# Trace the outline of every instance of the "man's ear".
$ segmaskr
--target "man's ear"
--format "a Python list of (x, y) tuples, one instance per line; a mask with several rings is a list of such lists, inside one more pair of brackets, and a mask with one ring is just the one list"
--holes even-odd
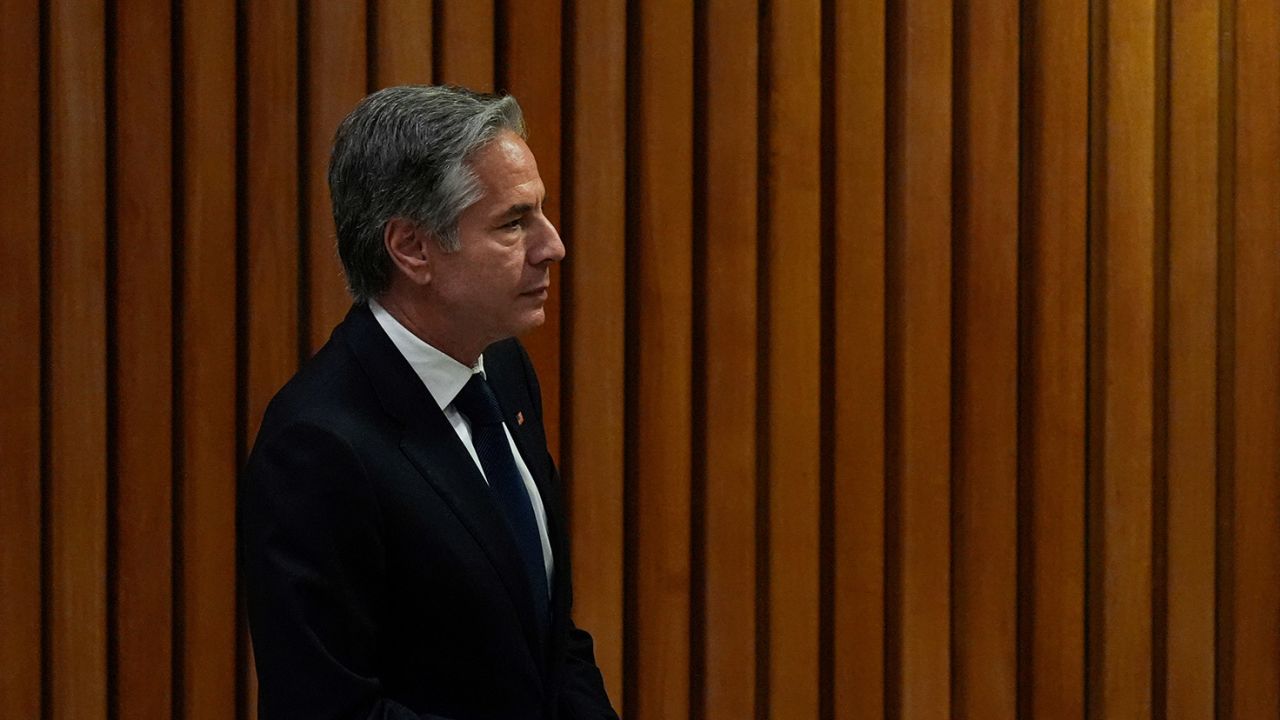
[(408, 219), (396, 217), (389, 220), (384, 227), (384, 246), (393, 262), (409, 281), (417, 285), (425, 285), (430, 282), (432, 271), (432, 256), (434, 241), (429, 233)]

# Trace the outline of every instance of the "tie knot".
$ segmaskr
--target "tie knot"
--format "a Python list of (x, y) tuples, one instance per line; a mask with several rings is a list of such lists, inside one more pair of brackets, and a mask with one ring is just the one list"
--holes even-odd
[(477, 372), (473, 374), (454, 400), (455, 407), (465, 415), (470, 423), (474, 425), (496, 425), (502, 422), (501, 411), (496, 398), (483, 375)]

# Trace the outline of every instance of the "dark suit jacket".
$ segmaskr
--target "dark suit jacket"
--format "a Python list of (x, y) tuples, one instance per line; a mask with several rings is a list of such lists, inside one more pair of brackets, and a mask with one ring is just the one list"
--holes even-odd
[(259, 681), (260, 714), (263, 720), (347, 718), (615, 719), (594, 660), (590, 636), (572, 625), (569, 553), (559, 479), (546, 447), (537, 379), (523, 348), (514, 340), (497, 343), (484, 352), (486, 375), (503, 408), (505, 420), (539, 488), (545, 506), (555, 562), (550, 627), (536, 622), (529, 581), (522, 571), (515, 542), (479, 471), (428, 391), (364, 305), (354, 307), (316, 356), (281, 390), (268, 406), (239, 491), (238, 532)]

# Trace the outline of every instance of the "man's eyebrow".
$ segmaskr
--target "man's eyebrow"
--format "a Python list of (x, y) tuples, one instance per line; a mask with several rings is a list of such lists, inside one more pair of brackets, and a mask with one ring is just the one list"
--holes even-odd
[(541, 205), (545, 206), (546, 198), (544, 197), (541, 203), (537, 204), (531, 203), (518, 203), (509, 207), (498, 216), (502, 217), (511, 217), (525, 214), (535, 209)]

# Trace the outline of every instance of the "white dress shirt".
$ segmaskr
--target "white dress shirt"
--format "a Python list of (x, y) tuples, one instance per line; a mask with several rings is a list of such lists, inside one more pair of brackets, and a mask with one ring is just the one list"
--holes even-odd
[[(370, 300), (369, 306), (376, 320), (422, 381), (456, 433), (483, 477), (484, 471), (473, 444), (469, 422), (454, 406), (453, 401), (474, 373), (484, 374), (482, 354), (473, 368), (466, 366), (416, 336), (375, 301)], [(504, 421), (503, 428), (518, 470), (530, 498), (540, 536), (548, 589), (552, 587), (553, 560), (548, 531), (545, 509), (536, 485), (529, 470)]]

